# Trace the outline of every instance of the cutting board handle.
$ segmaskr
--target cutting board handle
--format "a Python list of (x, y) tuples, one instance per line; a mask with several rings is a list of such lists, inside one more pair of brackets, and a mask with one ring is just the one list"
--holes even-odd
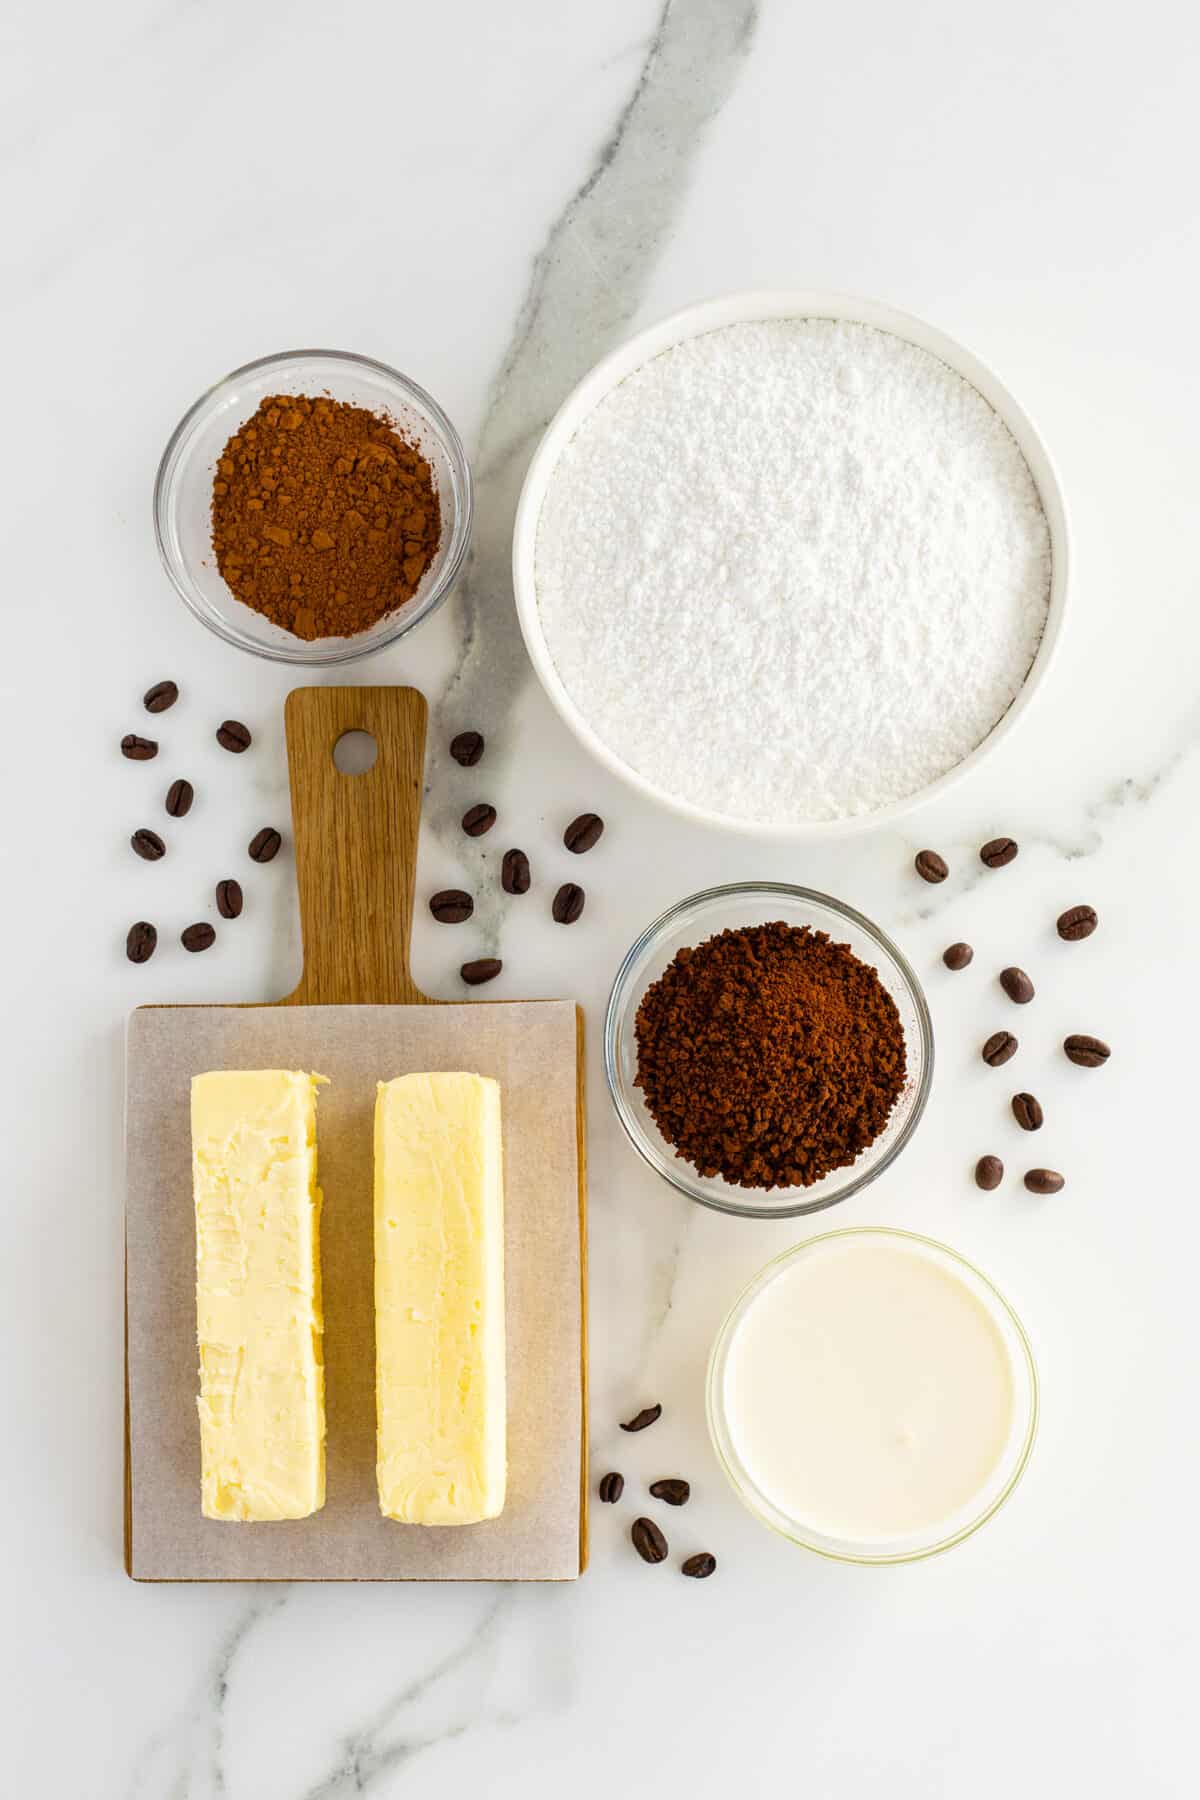
[[(425, 697), (409, 687), (311, 687), (291, 691), (284, 708), (303, 949), (303, 972), (290, 1004), (420, 1004), (426, 1000), (412, 981), (409, 960), (427, 714)], [(340, 737), (351, 731), (369, 732), (378, 749), (374, 765), (363, 774), (345, 775), (334, 764), (333, 751)]]

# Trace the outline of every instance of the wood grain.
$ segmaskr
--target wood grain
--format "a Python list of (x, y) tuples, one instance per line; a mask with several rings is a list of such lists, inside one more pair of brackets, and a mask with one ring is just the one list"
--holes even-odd
[[(427, 714), (424, 696), (407, 687), (317, 687), (293, 690), (284, 707), (303, 949), (303, 971), (297, 987), (284, 1004), (429, 1004), (413, 982), (409, 962)], [(333, 747), (346, 732), (365, 731), (375, 739), (378, 753), (373, 768), (357, 776), (340, 773), (333, 760)]]

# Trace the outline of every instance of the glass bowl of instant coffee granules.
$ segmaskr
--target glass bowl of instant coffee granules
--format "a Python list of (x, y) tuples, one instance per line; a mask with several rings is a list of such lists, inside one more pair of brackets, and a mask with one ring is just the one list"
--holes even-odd
[(605, 1073), (617, 1114), (636, 1150), (678, 1189), (713, 1209), (749, 1217), (785, 1217), (819, 1211), (857, 1192), (889, 1166), (913, 1134), (926, 1105), (933, 1069), (932, 1024), (920, 983), (901, 951), (867, 918), (829, 896), (787, 884), (749, 883), (711, 888), (677, 904), (654, 921), (630, 948), (617, 972), (604, 1021)]
[(312, 349), (266, 357), (236, 370), (203, 395), (181, 420), (163, 453), (154, 492), (155, 531), (163, 562), (180, 596), (195, 616), (230, 644), (276, 661), (309, 665), (342, 663), (377, 650), (408, 632), (439, 605), (461, 569), (471, 533), (472, 495), (468, 463), (458, 433), (432, 397), (400, 372), (362, 356)]

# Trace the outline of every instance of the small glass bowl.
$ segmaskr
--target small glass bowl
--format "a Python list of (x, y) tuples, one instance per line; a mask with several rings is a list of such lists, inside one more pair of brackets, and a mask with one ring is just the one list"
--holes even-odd
[[(1030, 1340), (1016, 1312), (985, 1275), (961, 1255), (936, 1240), (908, 1231), (887, 1227), (859, 1227), (824, 1233), (797, 1244), (768, 1263), (744, 1289), (722, 1324), (710, 1356), (706, 1387), (706, 1415), (711, 1439), (720, 1465), (741, 1501), (753, 1515), (789, 1541), (833, 1560), (872, 1565), (917, 1561), (941, 1553), (973, 1534), (999, 1510), (1015, 1489), (1029, 1461), (1037, 1431), (1040, 1404), (1037, 1368)], [(725, 1383), (729, 1356), (740, 1324), (765, 1290), (797, 1260), (836, 1240), (879, 1236), (901, 1240), (965, 1284), (987, 1312), (1005, 1344), (1013, 1379), (1013, 1417), (1004, 1453), (985, 1486), (960, 1514), (941, 1523), (933, 1534), (868, 1545), (828, 1536), (785, 1514), (757, 1485), (740, 1458), (725, 1403)]]
[[(338, 664), (364, 656), (402, 637), (438, 607), (458, 575), (468, 548), (472, 517), (472, 486), (466, 455), (456, 429), (430, 395), (400, 372), (367, 358), (339, 351), (303, 350), (264, 357), (235, 370), (200, 397), (176, 427), (163, 454), (155, 484), (153, 505), (156, 540), (168, 575), (189, 610), (227, 643), (274, 661), (307, 665)], [(235, 598), (218, 571), (211, 547), (211, 498), (215, 465), (226, 443), (268, 394), (323, 395), (387, 417), (430, 461), (441, 509), (442, 533), (439, 549), (412, 599), (361, 634), (308, 641), (297, 638)]]
[[(934, 1053), (931, 1017), (918, 979), (904, 956), (879, 928), (852, 908), (828, 896), (797, 886), (764, 882), (732, 884), (705, 890), (670, 907), (641, 934), (622, 960), (611, 991), (604, 1024), (604, 1069), (617, 1115), (635, 1149), (663, 1177), (695, 1201), (728, 1214), (764, 1219), (791, 1217), (821, 1211), (860, 1191), (892, 1163), (914, 1132), (924, 1110), (932, 1078)], [(874, 969), (898, 1008), (906, 1039), (907, 1079), (883, 1133), (848, 1167), (834, 1171), (812, 1186), (755, 1191), (731, 1184), (720, 1177), (703, 1177), (664, 1140), (635, 1083), (637, 1071), (636, 1016), (646, 989), (659, 978), (680, 948), (693, 947), (724, 929), (757, 925), (776, 920), (825, 932)]]

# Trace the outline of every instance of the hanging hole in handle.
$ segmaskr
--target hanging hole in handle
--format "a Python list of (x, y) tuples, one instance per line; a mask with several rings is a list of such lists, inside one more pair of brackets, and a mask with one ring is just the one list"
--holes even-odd
[(354, 776), (366, 773), (373, 767), (377, 759), (378, 747), (376, 740), (370, 733), (362, 730), (351, 730), (342, 734), (334, 745), (332, 756), (335, 767), (344, 775)]

